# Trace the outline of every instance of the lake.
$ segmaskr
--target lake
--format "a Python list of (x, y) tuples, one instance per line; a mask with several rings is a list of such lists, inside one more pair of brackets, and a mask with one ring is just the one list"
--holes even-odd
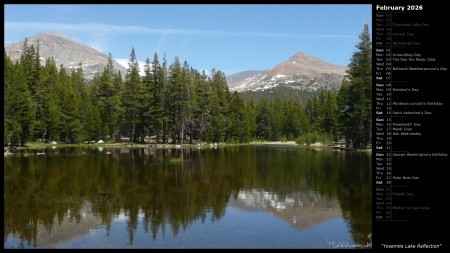
[(372, 153), (327, 149), (316, 149), (300, 146), (278, 145), (239, 145), (198, 148), (176, 148), (70, 147), (52, 147), (36, 150), (23, 150), (4, 158), (4, 248), (173, 248), (178, 249), (187, 248), (276, 248), (291, 249), (314, 248), (346, 248), (371, 247), (372, 219)]

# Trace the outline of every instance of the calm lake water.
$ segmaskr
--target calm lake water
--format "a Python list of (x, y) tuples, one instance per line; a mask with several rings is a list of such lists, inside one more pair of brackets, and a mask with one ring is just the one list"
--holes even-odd
[(56, 147), (38, 150), (25, 150), (4, 158), (4, 248), (298, 248), (352, 248), (360, 246), (371, 246), (372, 218), (372, 169), (371, 154), (334, 150), (318, 150), (296, 146), (250, 146), (244, 146), (170, 149), (93, 147), (89, 148)]

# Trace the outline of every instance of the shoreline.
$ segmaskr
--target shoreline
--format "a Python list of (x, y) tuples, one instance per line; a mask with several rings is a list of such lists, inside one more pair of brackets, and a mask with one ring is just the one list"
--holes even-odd
[[(94, 143), (86, 144), (88, 143), (76, 144), (63, 144), (41, 143), (29, 143), (23, 147), (18, 147), (17, 150), (32, 149), (41, 149), (51, 147), (115, 147), (138, 148), (142, 148), (146, 147), (151, 148), (179, 148), (186, 147), (184, 148), (205, 147), (221, 147), (228, 146), (251, 145), (276, 145), (299, 146), (303, 146), (307, 148), (331, 149), (344, 150), (354, 151), (361, 152), (372, 152), (371, 148), (358, 149), (352, 148), (347, 148), (341, 144), (335, 144), (337, 145), (329, 144), (323, 145), (319, 142), (313, 143), (309, 145), (300, 145), (293, 141), (254, 141), (247, 143), (232, 144), (224, 143), (214, 143), (192, 144), (166, 144), (144, 143), (133, 143), (129, 142), (119, 143)], [(10, 151), (10, 147), (4, 147), (4, 151)]]
[(268, 142), (270, 141), (266, 142), (251, 142), (248, 144), (253, 145), (282, 145), (303, 146), (307, 148), (324, 149), (330, 149), (343, 150), (359, 152), (372, 152), (372, 148), (359, 148), (361, 149), (349, 148), (346, 147), (342, 144), (326, 144), (324, 145), (319, 142), (317, 142), (307, 145), (302, 145), (298, 144), (294, 141), (286, 141), (284, 142), (280, 141), (276, 141)]

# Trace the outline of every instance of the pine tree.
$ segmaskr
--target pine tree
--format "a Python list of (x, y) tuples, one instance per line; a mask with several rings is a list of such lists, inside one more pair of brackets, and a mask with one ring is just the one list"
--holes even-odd
[(111, 53), (109, 53), (108, 56), (106, 70), (108, 73), (110, 77), (112, 77), (114, 73), (114, 61)]
[(318, 98), (316, 94), (315, 94), (306, 102), (305, 112), (309, 121), (309, 124), (314, 127), (316, 125), (318, 114)]
[(147, 135), (151, 136), (153, 131), (152, 125), (151, 123), (153, 120), (153, 116), (152, 111), (151, 109), (154, 103), (153, 89), (154, 85), (154, 83), (153, 85), (154, 80), (152, 72), (152, 66), (150, 61), (149, 58), (147, 58), (144, 65), (144, 76), (142, 77), (143, 89), (143, 93), (144, 101), (143, 99), (144, 121), (145, 129), (146, 135)]
[(101, 130), (100, 113), (98, 108), (95, 104), (97, 99), (93, 91), (91, 86), (86, 86), (81, 96), (84, 105), (80, 108), (81, 118), (81, 123), (83, 127), (83, 132), (82, 134), (83, 140), (87, 140), (89, 144), (93, 140), (97, 139), (101, 134)]
[(208, 128), (208, 141), (221, 142), (225, 140), (225, 134), (228, 130), (228, 124), (227, 120), (228, 112), (228, 102), (230, 98), (230, 95), (226, 81), (226, 78), (223, 72), (212, 69), (211, 74), (211, 85), (212, 93), (210, 98), (211, 102), (210, 124)]
[(194, 113), (195, 91), (195, 85), (196, 71), (194, 71), (192, 67), (191, 68), (185, 60), (182, 69), (182, 74), (184, 78), (185, 83), (183, 93), (183, 98), (182, 113), (183, 123), (181, 131), (181, 144), (183, 144), (187, 138), (188, 135), (189, 139), (189, 143), (192, 143), (193, 128), (194, 120)]
[(76, 143), (81, 141), (82, 126), (80, 120), (80, 111), (79, 109), (81, 102), (80, 96), (77, 85), (72, 82), (71, 78), (66, 71), (62, 64), (61, 64), (59, 77), (59, 81), (61, 85), (61, 95), (61, 101), (60, 105), (61, 109), (61, 141), (65, 141), (67, 143)]
[(14, 113), (13, 109), (12, 98), (13, 92), (12, 88), (15, 87), (13, 83), (15, 78), (14, 76), (15, 72), (15, 68), (14, 64), (7, 54), (4, 48), (4, 143), (5, 147), (11, 140), (13, 135), (17, 132), (19, 127), (16, 121), (13, 120), (12, 117)]
[(22, 53), (20, 57), (20, 63), (22, 66), (28, 87), (33, 97), (35, 94), (37, 89), (37, 85), (39, 77), (40, 65), (39, 52), (35, 50), (34, 45), (28, 45), (28, 40), (29, 39), (25, 38), (22, 48)]
[[(36, 117), (39, 117), (39, 112), (40, 108), (36, 103), (36, 96), (38, 95), (39, 89), (38, 91), (40, 68), (41, 70), (39, 51), (39, 40), (37, 46), (37, 51), (33, 44), (28, 45), (28, 40), (26, 37), (22, 46), (22, 53), (20, 57), (20, 63), (24, 72), (25, 79), (31, 94), (30, 93), (33, 103), (33, 109), (34, 107)], [(33, 120), (33, 125), (38, 126), (40, 121), (37, 118)], [(34, 133), (29, 137), (33, 140), (37, 139), (36, 138)]]
[(271, 130), (269, 136), (269, 140), (278, 141), (284, 134), (282, 130), (282, 126), (286, 113), (283, 103), (279, 97), (275, 97), (275, 98), (269, 101), (269, 106), (271, 114), (270, 128)]
[[(109, 136), (109, 140), (117, 140), (120, 138), (119, 135), (121, 121), (123, 114), (123, 110), (121, 102), (121, 93), (120, 93), (122, 84), (120, 71), (115, 71), (114, 66), (114, 61), (111, 53), (109, 53), (108, 58), (106, 69), (104, 69), (109, 77), (109, 83), (105, 78), (107, 76), (103, 76), (102, 82), (103, 84), (102, 86), (104, 90), (109, 90), (107, 97), (107, 107), (103, 106), (103, 114), (101, 111), (99, 115), (103, 115), (102, 120), (103, 128), (102, 126), (103, 131), (102, 136)], [(106, 119), (104, 113), (109, 111), (110, 112), (108, 117)], [(106, 75), (104, 72), (102, 75)]]
[(231, 99), (228, 104), (229, 104), (229, 113), (227, 119), (229, 122), (227, 142), (236, 143), (245, 143), (251, 141), (250, 130), (250, 123), (247, 117), (245, 105), (243, 100), (235, 90)]
[(29, 139), (33, 132), (33, 124), (35, 119), (34, 102), (32, 99), (30, 90), (27, 83), (26, 72), (23, 65), (17, 62), (13, 66), (6, 56), (5, 59), (5, 69), (4, 78), (5, 82), (4, 86), (5, 108), (4, 116), (6, 125), (5, 130), (6, 136), (11, 147), (12, 146), (24, 146)]
[(185, 82), (182, 71), (181, 65), (177, 56), (175, 56), (173, 63), (169, 67), (168, 89), (168, 102), (169, 100), (168, 109), (169, 119), (168, 123), (173, 142), (178, 143), (181, 139), (181, 130), (184, 123), (184, 119), (182, 114), (183, 98), (183, 92), (186, 88), (185, 87)]
[(123, 126), (124, 118), (124, 114), (125, 110), (122, 103), (123, 86), (123, 82), (121, 73), (122, 72), (118, 71), (112, 75), (112, 82), (114, 87), (115, 87), (117, 99), (117, 104), (115, 105), (116, 115), (117, 116), (115, 124), (117, 124), (113, 128), (113, 132), (111, 138), (117, 141), (119, 141), (121, 137), (120, 134), (120, 129), (122, 124)]
[(246, 110), (245, 112), (246, 116), (245, 116), (247, 124), (248, 124), (249, 132), (249, 140), (254, 139), (256, 138), (257, 134), (257, 125), (256, 121), (257, 113), (257, 106), (252, 98), (247, 102), (246, 106)]
[(197, 83), (195, 89), (196, 93), (195, 112), (195, 122), (196, 130), (195, 135), (197, 138), (198, 142), (203, 142), (206, 138), (206, 131), (210, 124), (210, 118), (211, 106), (212, 108), (211, 102), (212, 92), (210, 87), (210, 83), (206, 74), (205, 70), (203, 70), (201, 75), (198, 78)]
[(59, 139), (61, 119), (61, 109), (60, 105), (61, 103), (59, 79), (58, 80), (59, 71), (53, 58), (48, 58), (44, 67), (41, 68), (38, 89), (35, 98), (36, 105), (38, 109), (36, 112), (37, 125), (35, 131), (36, 137), (46, 142)]
[(336, 142), (338, 141), (337, 124), (338, 116), (337, 99), (336, 101), (337, 94), (332, 91), (321, 91), (318, 96), (317, 114), (315, 128), (322, 138), (328, 142), (332, 141)]
[(107, 68), (105, 68), (102, 74), (99, 78), (97, 82), (93, 86), (93, 90), (96, 97), (97, 104), (96, 105), (100, 112), (101, 132), (99, 137), (104, 138), (111, 139), (115, 139), (116, 128), (120, 110), (120, 99), (116, 86), (112, 82), (112, 78)]
[[(107, 137), (118, 140), (122, 134), (136, 141), (143, 141), (147, 135), (157, 135), (156, 141), (166, 143), (171, 139), (175, 143), (184, 143), (188, 138), (190, 143), (194, 140), (216, 142), (228, 141), (235, 142), (247, 142), (256, 136), (256, 105), (251, 101), (247, 109), (242, 98), (236, 92), (231, 95), (223, 72), (213, 69), (209, 78), (204, 71), (200, 73), (188, 65), (185, 60), (182, 67), (177, 56), (169, 67), (165, 56), (160, 66), (156, 52), (152, 63), (148, 58), (144, 67), (145, 77), (140, 77), (134, 47), (130, 55), (129, 68), (123, 82), (121, 72), (114, 72), (112, 54), (108, 55), (108, 64), (101, 73), (97, 73), (92, 80), (85, 80), (81, 63), (76, 71), (67, 73), (63, 65), (57, 67), (54, 59), (48, 58), (44, 67), (39, 64), (39, 46), (36, 52), (33, 45), (29, 46), (25, 40), (23, 56), (14, 65), (4, 50), (5, 64), (4, 92), (5, 96), (4, 127), (4, 141), (16, 145), (24, 145), (26, 141), (38, 139), (48, 142), (54, 140), (76, 143), (82, 141), (89, 141)], [(276, 116), (281, 119), (279, 114), (274, 115), (275, 108), (272, 103), (268, 108), (270, 117)], [(273, 127), (271, 122), (268, 127), (282, 133), (287, 132), (278, 126)], [(268, 132), (268, 138), (279, 135)]]
[(272, 132), (271, 125), (272, 118), (270, 106), (269, 102), (265, 99), (263, 99), (257, 104), (256, 125), (256, 136), (258, 139), (269, 140)]
[(84, 80), (82, 65), (80, 62), (76, 71), (72, 71), (71, 80), (74, 86), (78, 91), (80, 98), (80, 103), (79, 107), (81, 130), (79, 138), (80, 141), (88, 141), (88, 143), (92, 140), (97, 139), (100, 134), (100, 117), (97, 110), (97, 106), (94, 106), (93, 103), (92, 87), (87, 85), (85, 78)]
[(284, 105), (285, 109), (284, 110), (284, 120), (283, 131), (284, 135), (288, 140), (292, 141), (299, 136), (304, 134), (309, 131), (309, 123), (306, 117), (305, 110), (300, 100), (299, 99), (295, 100), (290, 100), (285, 102)]
[(163, 134), (163, 124), (165, 108), (164, 107), (164, 98), (165, 90), (164, 86), (165, 78), (165, 74), (159, 62), (157, 53), (155, 51), (153, 60), (151, 64), (152, 66), (151, 72), (153, 80), (150, 84), (150, 94), (151, 98), (150, 103), (148, 109), (151, 116), (150, 126), (149, 127), (152, 135), (156, 135), (156, 143), (159, 143), (160, 138)]
[(167, 144), (169, 140), (168, 137), (170, 134), (169, 124), (170, 116), (170, 105), (168, 83), (168, 65), (166, 55), (164, 52), (163, 61), (163, 62), (161, 66), (161, 79), (163, 91), (163, 106), (164, 110), (162, 116), (162, 135), (163, 139), (162, 142)]
[(340, 112), (339, 116), (341, 123), (340, 129), (345, 137), (348, 144), (356, 148), (365, 147), (371, 143), (372, 115), (372, 50), (369, 29), (367, 23), (362, 33), (359, 35), (360, 41), (356, 46), (358, 50), (353, 55), (347, 73), (349, 78), (343, 82), (343, 88), (340, 92), (339, 96)]
[(143, 135), (143, 124), (141, 114), (143, 114), (142, 96), (143, 90), (142, 82), (141, 78), (139, 74), (139, 66), (136, 57), (135, 52), (133, 47), (132, 49), (128, 65), (129, 65), (128, 71), (125, 77), (123, 92), (122, 97), (122, 104), (125, 109), (124, 114), (124, 123), (123, 127), (125, 135), (129, 137), (131, 140), (136, 141)]

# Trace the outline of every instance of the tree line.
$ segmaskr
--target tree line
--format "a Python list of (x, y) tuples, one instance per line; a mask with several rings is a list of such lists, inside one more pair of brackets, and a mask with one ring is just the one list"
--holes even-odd
[(113, 68), (113, 58), (109, 53), (107, 66), (91, 80), (84, 79), (81, 62), (76, 70), (69, 73), (62, 64), (58, 67), (54, 59), (48, 58), (43, 66), (40, 62), (39, 46), (29, 45), (26, 38), (23, 44), (23, 50), (19, 59), (13, 62), (4, 50), (4, 146), (24, 146), (28, 142), (46, 142), (81, 143), (101, 140), (145, 142), (151, 139), (156, 143), (168, 143), (181, 144), (203, 142), (245, 143), (255, 140), (295, 140), (299, 143), (345, 141), (348, 147), (364, 147), (371, 143), (372, 93), (372, 51), (369, 31), (366, 24), (349, 65), (348, 74), (339, 91), (322, 91), (316, 94), (304, 104), (300, 99), (283, 100), (276, 98), (271, 100), (263, 99), (255, 102), (251, 99), (246, 102), (236, 92), (229, 92), (224, 72), (213, 69), (209, 75), (192, 68), (185, 60), (182, 64), (176, 55), (169, 65), (165, 53), (161, 63), (156, 52), (152, 61), (147, 57), (144, 66), (144, 76), (140, 76), (140, 67), (133, 47), (128, 64), (130, 68), (123, 74)]

